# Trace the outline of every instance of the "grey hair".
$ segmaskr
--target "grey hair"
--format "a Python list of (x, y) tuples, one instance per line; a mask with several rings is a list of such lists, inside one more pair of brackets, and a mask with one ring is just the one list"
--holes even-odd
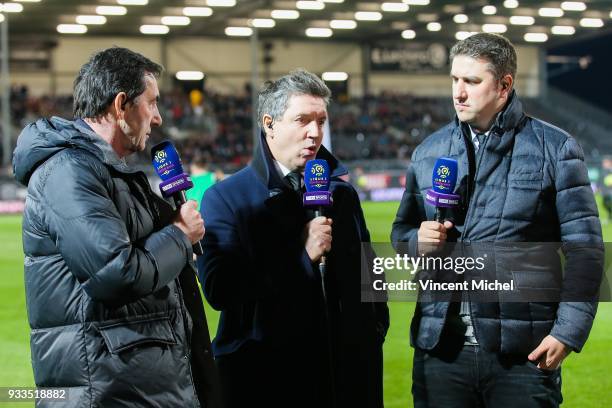
[(297, 69), (282, 77), (274, 81), (267, 81), (258, 96), (258, 121), (262, 121), (263, 115), (268, 114), (275, 120), (280, 120), (284, 114), (288, 106), (289, 99), (295, 95), (308, 95), (323, 98), (327, 106), (331, 96), (331, 91), (319, 77), (303, 69)]
[(455, 44), (450, 51), (450, 57), (451, 61), (457, 56), (467, 56), (476, 59), (483, 59), (488, 61), (488, 69), (498, 81), (508, 74), (515, 78), (517, 67), (517, 58), (515, 49), (513, 45), (508, 39), (501, 35), (489, 33), (477, 33)]

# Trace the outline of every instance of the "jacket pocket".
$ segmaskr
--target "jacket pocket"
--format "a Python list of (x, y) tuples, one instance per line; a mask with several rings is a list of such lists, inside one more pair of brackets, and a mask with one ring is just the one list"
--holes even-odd
[(525, 189), (532, 189), (541, 190), (543, 181), (543, 174), (540, 170), (539, 172), (534, 172), (512, 173), (508, 174), (508, 186), (512, 188)]
[(512, 270), (513, 277), (518, 288), (537, 289), (560, 291), (562, 283), (553, 273), (537, 271), (520, 271)]
[(512, 172), (508, 173), (508, 179), (512, 181), (532, 181), (536, 180), (541, 181), (543, 178), (543, 174), (542, 170), (536, 171), (525, 170), (527, 171)]
[(561, 299), (561, 287), (562, 283), (552, 274), (539, 272), (517, 271), (512, 270), (512, 275), (515, 282), (516, 289), (518, 290), (516, 300), (523, 302), (559, 302)]
[[(543, 187), (542, 173), (520, 173), (518, 174), (511, 174), (508, 176), (507, 185), (508, 190), (506, 196), (499, 202), (503, 209), (502, 218), (521, 222), (533, 222), (537, 212), (541, 204)], [(500, 207), (491, 206), (490, 211), (495, 211)]]
[(117, 354), (134, 347), (144, 345), (162, 344), (167, 345), (173, 345), (177, 344), (176, 337), (171, 325), (168, 317), (157, 317), (141, 320), (115, 323), (104, 325), (98, 325), (97, 328), (102, 336), (107, 347), (111, 354)]

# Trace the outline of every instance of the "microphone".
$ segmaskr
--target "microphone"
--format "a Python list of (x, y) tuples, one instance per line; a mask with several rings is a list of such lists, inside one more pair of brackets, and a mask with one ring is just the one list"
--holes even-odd
[(444, 213), (446, 208), (453, 208), (459, 205), (460, 196), (453, 193), (457, 181), (458, 165), (456, 160), (449, 158), (442, 157), (436, 160), (432, 175), (432, 189), (427, 190), (426, 195), (426, 202), (436, 208), (435, 222), (444, 223)]
[[(326, 207), (331, 207), (333, 202), (330, 190), (330, 171), (328, 162), (323, 159), (314, 159), (308, 161), (305, 166), (304, 175), (304, 182), (306, 191), (303, 195), (303, 205), (307, 208), (314, 208), (316, 217), (322, 216)], [(323, 299), (325, 307), (325, 319), (327, 331), (328, 365), (330, 382), (331, 406), (335, 408), (336, 404), (334, 373), (333, 358), (332, 331), (329, 310), (328, 299), (325, 285), (326, 269), (326, 258), (324, 254), (319, 261), (319, 270), (321, 278), (321, 286)]]
[(304, 182), (306, 190), (303, 196), (303, 206), (311, 208), (315, 208), (315, 215), (320, 217), (323, 213), (323, 208), (332, 206), (332, 196), (329, 190), (330, 184), (330, 173), (329, 166), (326, 160), (320, 159), (313, 159), (306, 163), (304, 174)]
[[(162, 181), (159, 186), (162, 196), (166, 198), (172, 197), (177, 209), (181, 207), (186, 201), (185, 191), (193, 187), (193, 184), (189, 175), (183, 171), (182, 162), (176, 149), (170, 141), (164, 141), (152, 147), (151, 151), (152, 163), (158, 175)], [(200, 242), (193, 245), (193, 251), (198, 255), (203, 255), (203, 249)]]
[[(306, 163), (304, 174), (304, 182), (306, 190), (303, 196), (303, 206), (309, 208), (314, 208), (316, 217), (323, 215), (324, 208), (332, 206), (332, 196), (329, 190), (330, 184), (330, 173), (329, 166), (326, 160), (322, 159), (313, 159)], [(323, 279), (325, 274), (326, 256), (320, 258), (319, 268)]]

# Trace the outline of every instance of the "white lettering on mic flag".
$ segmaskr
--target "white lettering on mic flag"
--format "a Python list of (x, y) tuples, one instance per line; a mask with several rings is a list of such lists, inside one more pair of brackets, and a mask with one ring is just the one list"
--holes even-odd
[(309, 196), (305, 196), (304, 199), (306, 201), (311, 201), (324, 200), (330, 198), (326, 195), (307, 195)]

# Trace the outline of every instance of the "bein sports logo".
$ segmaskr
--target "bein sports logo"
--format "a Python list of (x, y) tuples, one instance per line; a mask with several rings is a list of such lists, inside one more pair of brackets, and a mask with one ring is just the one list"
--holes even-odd
[(304, 200), (308, 202), (313, 201), (328, 200), (329, 198), (329, 196), (324, 194), (321, 194), (317, 195), (308, 195), (304, 197)]

